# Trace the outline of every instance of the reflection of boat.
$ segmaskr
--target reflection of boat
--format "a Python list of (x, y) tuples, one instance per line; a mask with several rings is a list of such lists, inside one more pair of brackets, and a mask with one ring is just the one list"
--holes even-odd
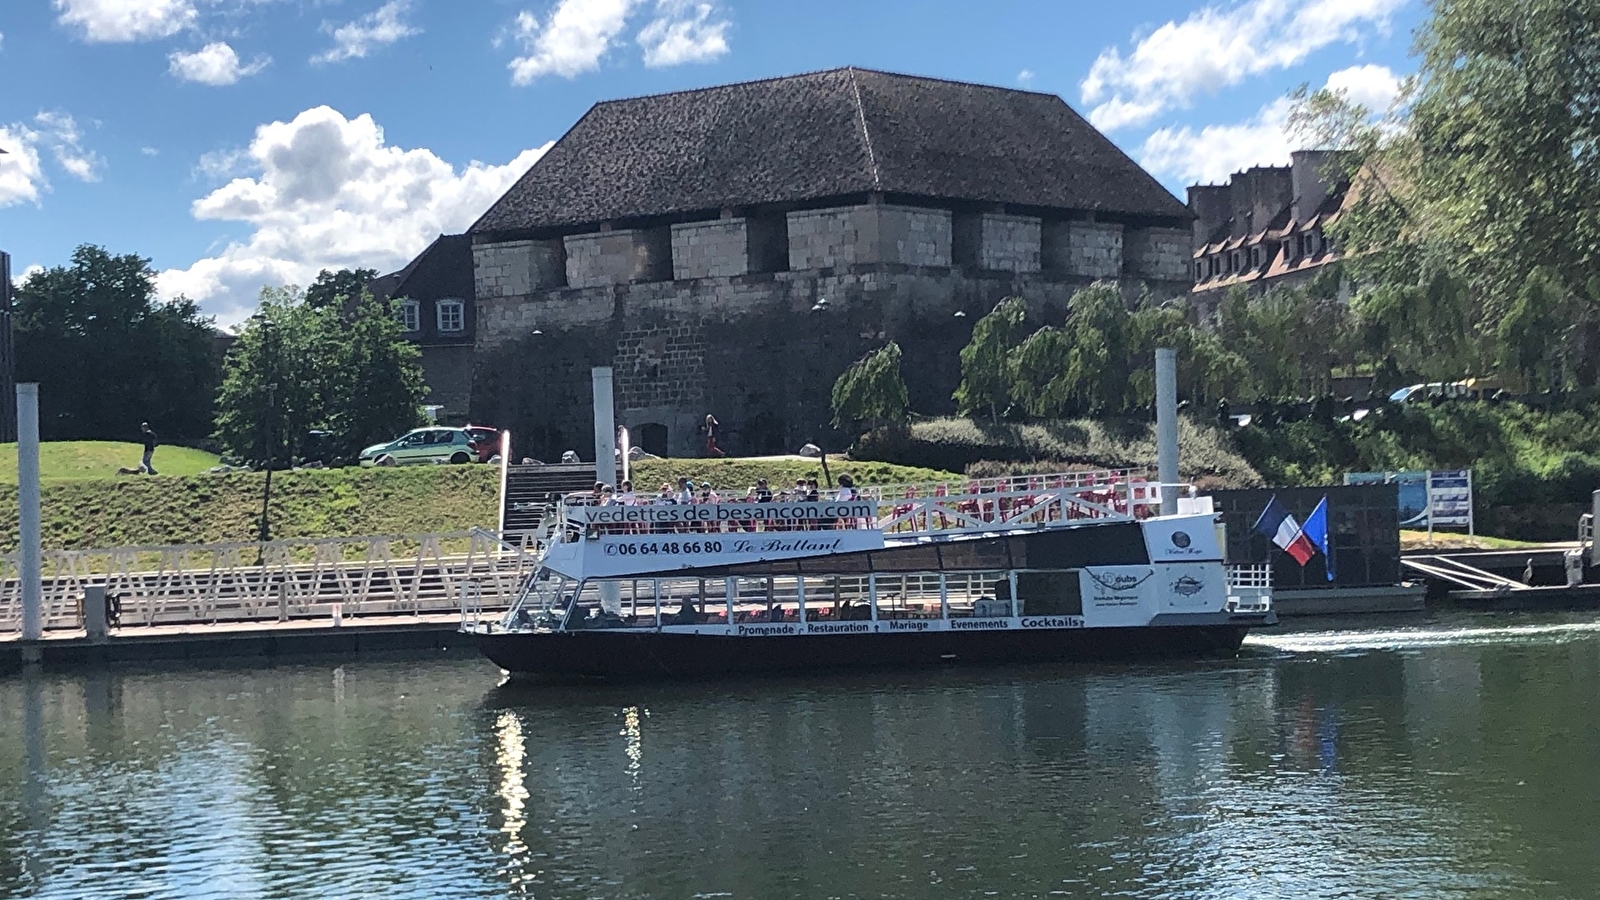
[(539, 567), (501, 620), (465, 625), (485, 654), (509, 672), (566, 675), (677, 674), (953, 662), (999, 662), (1235, 652), (1249, 627), (1274, 623), (1266, 566), (1225, 566), (1209, 497), (1184, 497), (1172, 515), (1159, 515), (1158, 486), (1119, 472), (1024, 477), (969, 483), (954, 493), (942, 485), (912, 486), (836, 501), (641, 505), (564, 505)]

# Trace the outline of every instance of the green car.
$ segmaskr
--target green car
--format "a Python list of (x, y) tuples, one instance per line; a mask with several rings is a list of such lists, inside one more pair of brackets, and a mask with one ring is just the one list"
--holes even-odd
[(479, 458), (478, 450), (466, 431), (459, 428), (431, 427), (415, 429), (392, 441), (368, 447), (361, 452), (359, 462), (361, 466), (451, 463), (466, 463)]

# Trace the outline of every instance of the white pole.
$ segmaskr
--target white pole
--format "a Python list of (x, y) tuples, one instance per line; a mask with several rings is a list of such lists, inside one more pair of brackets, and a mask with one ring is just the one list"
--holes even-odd
[(592, 373), (596, 463), (596, 481), (610, 485), (616, 478), (614, 401), (613, 396), (613, 371), (611, 367), (594, 367)]
[(38, 385), (34, 383), (16, 384), (18, 427), (19, 524), (21, 551), (21, 585), (23, 612), (22, 639), (26, 641), (42, 640), (44, 620), (42, 594), (39, 434), (38, 419)]
[(1434, 505), (1432, 475), (1432, 471), (1428, 469), (1425, 473), (1425, 500), (1428, 525), (1427, 534), (1428, 543), (1432, 545), (1434, 537)]
[(1174, 348), (1157, 349), (1155, 357), (1158, 475), (1160, 483), (1160, 514), (1164, 516), (1177, 514), (1179, 467), (1177, 408), (1177, 353)]
[(625, 426), (618, 427), (621, 473), (621, 481), (631, 481), (631, 467), (630, 463), (631, 439), (629, 429)]
[(511, 445), (511, 438), (509, 430), (501, 431), (499, 452), (500, 460), (499, 483), (499, 511), (497, 533), (501, 538), (505, 539), (505, 516), (507, 499), (506, 494), (507, 489), (509, 460)]

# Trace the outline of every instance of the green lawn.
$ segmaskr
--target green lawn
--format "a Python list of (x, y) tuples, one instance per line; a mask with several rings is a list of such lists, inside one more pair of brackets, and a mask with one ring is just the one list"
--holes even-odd
[[(119, 468), (138, 468), (142, 455), (142, 444), (102, 441), (64, 441), (42, 443), (40, 451), (41, 478), (51, 480), (115, 477)], [(218, 457), (202, 451), (184, 447), (162, 446), (155, 451), (154, 466), (161, 475), (195, 475), (218, 464)], [(16, 484), (17, 480), (17, 445), (13, 443), (0, 444), (0, 483)]]

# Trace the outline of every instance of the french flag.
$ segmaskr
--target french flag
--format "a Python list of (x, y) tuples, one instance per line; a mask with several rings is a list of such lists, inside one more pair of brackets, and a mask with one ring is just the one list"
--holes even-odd
[(1270, 538), (1274, 544), (1294, 558), (1299, 565), (1304, 566), (1315, 555), (1315, 548), (1312, 542), (1305, 534), (1299, 524), (1274, 495), (1253, 527), (1254, 531)]

